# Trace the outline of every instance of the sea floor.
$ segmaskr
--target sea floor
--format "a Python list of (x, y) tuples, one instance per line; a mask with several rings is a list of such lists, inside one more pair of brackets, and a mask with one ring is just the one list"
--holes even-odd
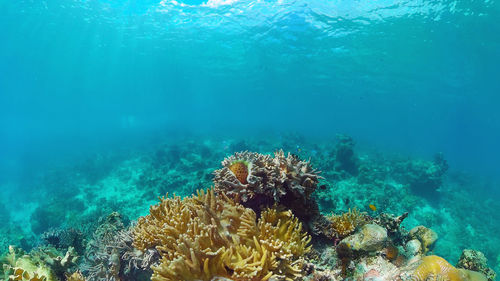
[[(500, 271), (500, 201), (487, 196), (485, 185), (478, 177), (448, 167), (445, 156), (438, 154), (431, 159), (421, 159), (404, 155), (358, 147), (353, 139), (347, 136), (321, 141), (311, 140), (292, 134), (272, 139), (227, 139), (188, 137), (156, 143), (146, 149), (95, 152), (83, 159), (48, 169), (27, 182), (1, 182), (2, 195), (0, 209), (0, 252), (7, 253), (11, 244), (28, 252), (34, 248), (48, 245), (48, 237), (58, 231), (73, 229), (82, 237), (81, 251), (86, 252), (100, 224), (114, 212), (119, 213), (121, 222), (126, 226), (149, 213), (149, 206), (158, 203), (158, 196), (171, 195), (189, 196), (198, 190), (213, 186), (213, 171), (221, 168), (221, 160), (237, 151), (251, 151), (266, 154), (270, 154), (279, 149), (295, 154), (303, 159), (310, 159), (313, 167), (321, 171), (322, 178), (314, 195), (323, 214), (340, 214), (354, 208), (373, 217), (385, 212), (398, 216), (408, 212), (408, 216), (401, 225), (407, 230), (423, 225), (435, 231), (439, 237), (435, 245), (427, 254), (440, 256), (455, 265), (464, 249), (474, 249), (484, 253), (491, 268)], [(85, 258), (81, 258), (79, 263), (85, 263)]]

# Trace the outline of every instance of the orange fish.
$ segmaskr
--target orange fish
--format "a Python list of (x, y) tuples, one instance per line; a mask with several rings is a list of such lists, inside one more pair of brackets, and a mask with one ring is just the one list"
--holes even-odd
[(377, 209), (375, 205), (371, 204), (370, 203), (369, 207), (372, 211), (376, 211)]

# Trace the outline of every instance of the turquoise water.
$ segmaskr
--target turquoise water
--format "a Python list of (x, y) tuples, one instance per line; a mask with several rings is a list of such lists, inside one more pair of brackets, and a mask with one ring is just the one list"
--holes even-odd
[[(286, 145), (289, 132), (303, 137), (290, 140), (288, 149), (317, 161), (335, 146), (335, 136), (340, 133), (352, 136), (358, 144), (360, 155), (397, 154), (405, 158), (431, 160), (435, 153), (442, 152), (450, 167), (448, 184), (441, 188), (447, 199), (437, 205), (427, 204), (408, 223), (408, 227), (423, 223), (452, 225), (462, 223), (450, 217), (471, 215), (467, 225), (455, 225), (453, 237), (443, 241), (439, 254), (456, 260), (467, 242), (456, 240), (461, 230), (468, 229), (468, 241), (486, 253), (492, 267), (500, 265), (499, 241), (492, 238), (488, 245), (471, 239), (486, 239), (498, 235), (500, 224), (498, 219), (500, 138), (500, 41), (499, 6), (497, 1), (366, 1), (286, 1), (213, 0), (163, 1), (74, 0), (20, 1), (0, 0), (0, 184), (5, 211), (0, 210), (0, 219), (7, 230), (2, 245), (25, 243), (26, 249), (35, 246), (37, 237), (49, 227), (60, 227), (61, 221), (80, 220), (62, 203), (57, 212), (67, 214), (44, 226), (32, 215), (38, 206), (72, 196), (83, 202), (82, 210), (99, 209), (99, 204), (85, 197), (92, 191), (91, 186), (119, 186), (109, 191), (109, 199), (121, 191), (116, 169), (125, 169), (127, 174), (141, 173), (142, 165), (134, 160), (158, 150), (163, 143), (186, 138), (213, 151), (203, 164), (186, 165), (185, 180), (171, 188), (151, 189), (142, 202), (143, 210), (135, 205), (120, 208), (133, 220), (147, 212), (147, 205), (155, 202), (156, 192), (175, 191), (188, 194), (195, 189), (198, 169), (208, 176), (233, 149), (226, 148), (242, 139), (263, 153)], [(386, 202), (388, 211), (399, 212), (405, 208)], [(20, 223), (32, 225), (23, 231), (10, 228)], [(198, 182), (210, 186), (210, 177), (206, 176)], [(472, 193), (477, 204), (465, 203)], [(432, 210), (433, 219), (425, 218), (425, 210)], [(102, 216), (104, 212), (90, 215), (86, 219)], [(368, 199), (359, 194), (365, 208)]]

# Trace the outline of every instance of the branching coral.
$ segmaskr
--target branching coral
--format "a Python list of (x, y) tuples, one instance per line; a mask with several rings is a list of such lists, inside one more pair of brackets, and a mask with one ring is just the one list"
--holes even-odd
[(294, 215), (298, 216), (303, 221), (308, 221), (319, 215), (317, 204), (311, 197), (320, 179), (319, 172), (312, 168), (309, 161), (303, 161), (293, 154), (286, 154), (282, 150), (275, 152), (274, 157), (257, 153), (247, 152), (238, 152), (222, 161), (222, 169), (214, 171), (214, 186), (216, 191), (225, 193), (231, 198), (252, 209), (258, 213), (264, 208), (278, 203), (285, 206), (293, 211)]
[(331, 227), (334, 231), (337, 234), (338, 238), (343, 238), (351, 234), (359, 227), (367, 223), (367, 218), (365, 214), (361, 213), (360, 211), (355, 208), (352, 209), (349, 209), (349, 211), (340, 215), (333, 214), (327, 218), (331, 223)]
[(115, 281), (127, 279), (128, 280), (136, 280), (139, 276), (146, 275), (150, 275), (149, 269), (150, 265), (159, 259), (155, 251), (148, 251), (142, 252), (138, 251), (132, 246), (133, 240), (130, 228), (125, 228), (121, 220), (121, 215), (115, 212), (107, 216), (95, 232), (92, 239), (87, 246), (85, 261), (83, 268), (86, 275), (89, 281)]
[(177, 280), (210, 280), (215, 277), (228, 278), (235, 280), (268, 280), (272, 278), (282, 278), (279, 280), (292, 280), (301, 275), (301, 256), (309, 251), (310, 237), (302, 231), (302, 225), (289, 211), (265, 210), (257, 223), (254, 211), (235, 202), (223, 194), (216, 195), (212, 189), (207, 191), (199, 191), (197, 195), (183, 199), (176, 196), (172, 198), (161, 198), (159, 204), (150, 207), (150, 215), (140, 218), (134, 230), (134, 246), (143, 251), (155, 249), (161, 254), (160, 266), (153, 266), (152, 281)]
[(238, 152), (231, 156), (226, 158), (222, 162), (223, 168), (218, 170), (214, 171), (214, 178), (215, 190), (224, 192), (230, 197), (240, 199), (242, 202), (246, 202), (258, 195), (264, 194), (276, 199), (283, 195), (281, 190), (277, 187), (279, 172), (273, 161), (271, 156), (246, 151), (244, 152)]

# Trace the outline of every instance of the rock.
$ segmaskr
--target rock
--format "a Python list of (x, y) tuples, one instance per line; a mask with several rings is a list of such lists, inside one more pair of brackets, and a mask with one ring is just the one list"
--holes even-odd
[(487, 279), (491, 281), (495, 279), (496, 275), (495, 271), (488, 267), (487, 259), (483, 253), (475, 250), (465, 249), (462, 253), (456, 267), (478, 272), (483, 273)]
[(422, 249), (422, 253), (424, 254), (426, 253), (433, 248), (434, 245), (438, 238), (438, 234), (434, 231), (431, 229), (424, 226), (417, 226), (410, 230), (409, 237), (412, 239), (416, 239), (420, 241)]
[(343, 239), (341, 243), (348, 245), (353, 251), (366, 252), (375, 252), (383, 249), (387, 240), (387, 233), (386, 229), (378, 225), (374, 224), (365, 224), (359, 231), (354, 234)]
[(422, 247), (420, 241), (416, 239), (415, 239), (408, 241), (405, 246), (406, 254), (406, 256), (409, 260), (410, 259), (421, 254), (422, 250)]

